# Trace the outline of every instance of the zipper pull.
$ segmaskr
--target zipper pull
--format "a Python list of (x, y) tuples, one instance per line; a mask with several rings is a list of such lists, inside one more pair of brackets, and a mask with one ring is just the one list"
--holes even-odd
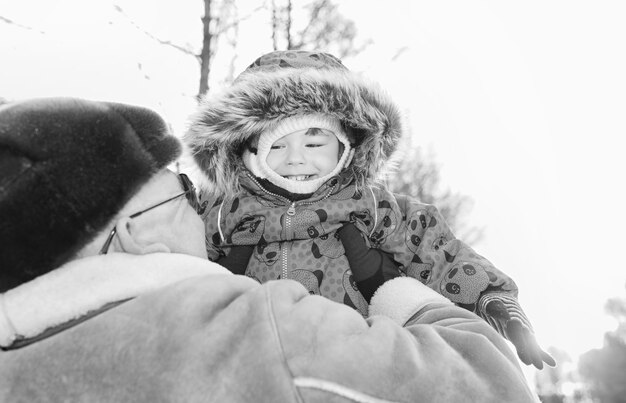
[(295, 202), (292, 202), (287, 211), (287, 215), (292, 216), (296, 215), (295, 214)]

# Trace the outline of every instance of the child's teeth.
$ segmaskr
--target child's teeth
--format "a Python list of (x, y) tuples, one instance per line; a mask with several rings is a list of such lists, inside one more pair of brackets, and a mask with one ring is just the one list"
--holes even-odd
[(288, 180), (289, 179), (297, 181), (302, 181), (306, 180), (309, 176), (310, 175), (298, 175), (296, 176), (288, 176)]

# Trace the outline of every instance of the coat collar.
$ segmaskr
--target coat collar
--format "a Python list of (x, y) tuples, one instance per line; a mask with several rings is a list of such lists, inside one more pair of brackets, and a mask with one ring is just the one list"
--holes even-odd
[(114, 253), (75, 260), (0, 295), (0, 348), (6, 349), (25, 344), (31, 339), (36, 340), (58, 332), (100, 312), (140, 295), (186, 278), (210, 274), (231, 274), (228, 270), (207, 260), (187, 255), (164, 253), (157, 253), (138, 256), (122, 253)]

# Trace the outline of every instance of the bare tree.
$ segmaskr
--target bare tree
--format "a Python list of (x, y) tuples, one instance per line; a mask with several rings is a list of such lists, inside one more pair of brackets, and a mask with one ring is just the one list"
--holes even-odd
[(21, 29), (38, 32), (40, 34), (45, 34), (45, 32), (31, 27), (29, 26), (24, 25), (13, 20), (0, 15), (0, 22), (6, 23), (6, 24), (15, 26)]
[(291, 0), (287, 0), (286, 13), (287, 17), (286, 18), (285, 32), (287, 43), (287, 49), (293, 49), (292, 39), (291, 35), (292, 19), (292, 11), (293, 9)]
[(581, 355), (578, 364), (578, 368), (584, 381), (589, 387), (592, 396), (603, 402), (626, 402), (626, 384), (624, 376), (626, 372), (626, 293), (621, 297), (611, 298), (606, 302), (605, 311), (616, 319), (618, 323), (617, 328), (613, 331), (606, 332), (604, 336), (604, 344), (602, 348), (591, 350)]
[[(223, 0), (219, 3), (212, 0), (203, 0), (204, 6), (204, 16), (202, 17), (203, 31), (203, 43), (201, 51), (199, 55), (200, 69), (200, 78), (197, 99), (200, 100), (202, 96), (209, 92), (209, 81), (211, 69), (211, 64), (215, 56), (219, 39), (225, 36), (232, 31), (233, 35), (227, 39), (231, 46), (236, 46), (240, 20), (238, 16), (238, 9), (234, 0)], [(231, 63), (231, 71), (230, 75), (232, 76), (233, 63)], [(264, 8), (264, 4), (256, 9)]]
[(204, 94), (208, 92), (209, 86), (208, 82), (210, 70), (211, 59), (213, 55), (212, 50), (213, 34), (211, 31), (211, 24), (212, 20), (211, 15), (211, 10), (212, 0), (203, 0), (204, 4), (204, 16), (202, 17), (203, 31), (203, 45), (199, 56), (200, 66), (200, 78), (197, 98), (200, 98)]
[(271, 3), (272, 26), (272, 37), (273, 49), (274, 51), (278, 50), (278, 26), (279, 22), (278, 19), (278, 15), (276, 3), (276, 0), (272, 0)]
[(354, 44), (357, 32), (355, 23), (342, 15), (339, 11), (338, 6), (330, 0), (315, 0), (303, 7), (307, 11), (307, 18), (297, 22), (294, 16), (294, 8), (291, 0), (278, 4), (276, 0), (272, 0), (272, 34), (274, 49), (278, 50), (282, 42), (287, 50), (324, 50), (334, 54), (340, 58), (355, 55), (361, 51), (372, 42), (368, 41), (358, 46)]
[(401, 153), (396, 160), (396, 168), (393, 175), (389, 175), (388, 184), (391, 190), (395, 192), (412, 196), (424, 203), (433, 204), (437, 207), (457, 236), (465, 242), (471, 245), (480, 241), (484, 234), (484, 228), (466, 225), (463, 216), (470, 211), (473, 203), (470, 197), (452, 191), (448, 188), (442, 188), (440, 173), (440, 167), (436, 162), (433, 152), (426, 154), (422, 148), (414, 144), (409, 133), (407, 137), (401, 141), (400, 147)]
[(218, 46), (219, 40), (231, 32), (233, 33), (227, 40), (231, 46), (236, 46), (239, 23), (249, 18), (258, 11), (267, 7), (264, 2), (251, 11), (248, 15), (240, 18), (238, 15), (238, 10), (235, 0), (202, 0), (204, 7), (204, 14), (201, 18), (202, 24), (202, 47), (200, 52), (194, 51), (191, 46), (182, 46), (167, 40), (160, 39), (137, 24), (129, 17), (119, 5), (113, 4), (116, 11), (128, 19), (130, 24), (143, 33), (155, 41), (163, 45), (172, 47), (177, 50), (189, 56), (193, 57), (198, 61), (200, 68), (200, 73), (198, 91), (196, 97), (198, 100), (209, 91), (209, 87), (211, 68)]
[[(218, 2), (214, 0), (203, 0), (205, 12), (202, 18), (203, 26), (203, 44), (202, 49), (199, 55), (200, 67), (200, 80), (199, 89), (197, 97), (199, 99), (209, 91), (209, 82), (211, 66), (216, 54), (218, 43), (223, 38), (231, 47), (236, 48), (238, 41), (238, 32), (240, 23), (250, 18), (259, 11), (267, 8), (265, 0), (246, 15), (242, 17), (239, 16), (237, 4), (236, 0), (222, 0)], [(236, 55), (236, 51), (230, 64), (230, 69), (228, 74), (227, 81), (232, 81), (234, 74), (234, 66)]]

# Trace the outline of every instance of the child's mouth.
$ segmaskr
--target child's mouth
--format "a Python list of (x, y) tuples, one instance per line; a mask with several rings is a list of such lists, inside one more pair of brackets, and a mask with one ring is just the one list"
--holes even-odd
[(300, 181), (304, 181), (308, 180), (314, 176), (315, 175), (285, 175), (284, 178), (291, 180)]

